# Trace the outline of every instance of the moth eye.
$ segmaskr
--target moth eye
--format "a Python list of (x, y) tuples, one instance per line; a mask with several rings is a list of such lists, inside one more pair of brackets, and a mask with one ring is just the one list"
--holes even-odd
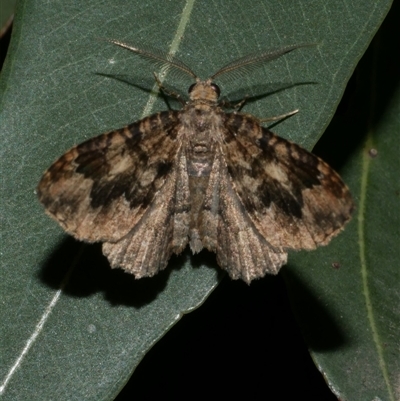
[(217, 84), (212, 83), (211, 86), (211, 87), (216, 93), (218, 98), (220, 95), (220, 89)]
[(194, 84), (190, 85), (189, 90), (188, 88), (188, 93), (191, 93), (196, 84), (195, 82)]

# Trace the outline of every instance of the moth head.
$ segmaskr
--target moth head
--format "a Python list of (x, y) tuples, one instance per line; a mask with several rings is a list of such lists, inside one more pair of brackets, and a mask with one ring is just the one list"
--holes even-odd
[(205, 100), (211, 102), (217, 102), (220, 95), (220, 88), (213, 82), (209, 79), (205, 81), (198, 80), (188, 88), (188, 92), (191, 100)]

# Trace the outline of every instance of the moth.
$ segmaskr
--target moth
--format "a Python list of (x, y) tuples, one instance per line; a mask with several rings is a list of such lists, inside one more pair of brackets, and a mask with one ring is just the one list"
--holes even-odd
[(269, 60), (275, 59), (301, 46), (292, 46), (270, 53), (251, 54), (228, 64), (206, 80), (202, 80), (184, 63), (164, 53), (139, 49), (115, 40), (109, 41), (131, 51), (159, 66), (171, 68), (192, 78), (194, 82), (190, 87), (188, 100), (166, 90), (155, 75), (161, 90), (177, 98), (182, 104), (182, 109), (159, 112), (124, 127), (90, 139), (66, 152), (45, 172), (37, 188), (38, 196), (47, 213), (61, 225), (67, 233), (82, 241), (103, 243), (102, 250), (113, 268), (119, 267), (139, 278), (153, 275), (165, 268), (172, 254), (180, 254), (188, 244), (194, 254), (205, 248), (216, 253), (217, 263), (234, 279), (241, 279), (248, 283), (269, 273), (276, 274), (287, 261), (288, 250), (311, 250), (326, 244), (341, 231), (351, 217), (353, 203), (349, 190), (335, 171), (321, 159), (296, 144), (279, 137), (261, 125), (262, 120), (233, 108), (231, 112), (226, 111), (224, 103), (219, 101), (220, 90), (214, 80), (222, 76), (236, 77)]

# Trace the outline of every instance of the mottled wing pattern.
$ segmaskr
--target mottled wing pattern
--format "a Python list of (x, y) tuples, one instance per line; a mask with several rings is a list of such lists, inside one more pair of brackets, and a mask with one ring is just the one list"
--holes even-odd
[(221, 268), (226, 269), (232, 279), (241, 279), (248, 283), (253, 279), (263, 277), (267, 272), (276, 274), (281, 266), (287, 262), (287, 253), (281, 248), (272, 247), (259, 232), (253, 223), (236, 193), (231, 179), (228, 175), (225, 160), (220, 150), (216, 156), (205, 196), (205, 200), (199, 222), (199, 233), (204, 246), (211, 251), (216, 252), (217, 261)]
[[(45, 173), (38, 186), (38, 195), (48, 214), (60, 223), (64, 229), (78, 239), (90, 242), (99, 241), (115, 242), (126, 236), (148, 211), (157, 193), (168, 180), (175, 181), (174, 165), (181, 146), (178, 137), (180, 111), (169, 111), (156, 114), (118, 130), (107, 133), (91, 139), (73, 148), (56, 161)], [(167, 185), (168, 190), (174, 192), (174, 181)], [(164, 193), (164, 196), (172, 195)]]
[(259, 125), (258, 121), (252, 116), (238, 113), (225, 114), (225, 128), (221, 145), (227, 167), (230, 182), (248, 216), (263, 238), (274, 248), (295, 249), (313, 249), (320, 245), (324, 245), (343, 228), (346, 222), (350, 220), (353, 204), (350, 192), (337, 173), (322, 160), (299, 146), (275, 135)]

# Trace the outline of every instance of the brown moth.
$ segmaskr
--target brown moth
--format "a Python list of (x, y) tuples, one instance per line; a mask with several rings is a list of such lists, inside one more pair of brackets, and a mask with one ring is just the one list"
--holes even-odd
[(351, 217), (353, 203), (349, 190), (335, 171), (322, 160), (299, 146), (279, 137), (260, 125), (262, 121), (251, 115), (235, 111), (228, 113), (218, 101), (220, 90), (213, 80), (223, 74), (237, 74), (302, 46), (291, 46), (275, 52), (246, 56), (227, 65), (206, 80), (200, 80), (189, 67), (174, 58), (159, 52), (148, 52), (111, 39), (114, 44), (130, 50), (160, 66), (167, 66), (191, 76), (195, 82), (189, 89), (189, 100), (185, 103), (179, 95), (167, 92), (183, 103), (182, 109), (160, 112), (117, 130), (100, 135), (72, 148), (57, 160), (44, 174), (38, 186), (38, 195), (48, 214), (77, 239), (88, 242), (103, 242), (103, 252), (113, 268), (119, 267), (139, 278), (153, 275), (165, 268), (171, 255), (181, 253), (188, 244), (194, 254), (205, 248), (216, 253), (218, 264), (234, 279), (242, 279), (247, 283), (268, 273), (276, 274), (287, 261), (287, 250), (313, 249), (326, 244), (341, 231)]

